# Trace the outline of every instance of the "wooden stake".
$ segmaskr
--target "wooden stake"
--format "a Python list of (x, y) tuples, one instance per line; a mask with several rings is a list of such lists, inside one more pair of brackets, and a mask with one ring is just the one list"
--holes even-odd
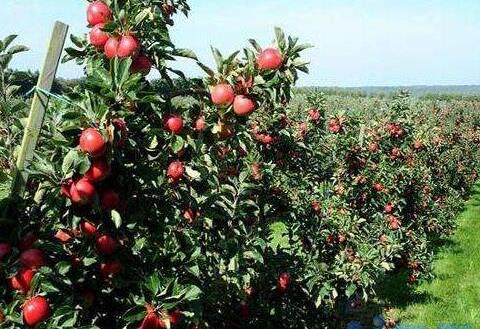
[(27, 124), (25, 129), (21, 147), (16, 164), (14, 178), (12, 184), (11, 197), (22, 197), (24, 193), (28, 176), (25, 170), (33, 158), (34, 151), (37, 144), (44, 118), (46, 108), (48, 107), (49, 96), (41, 92), (41, 90), (49, 92), (53, 84), (61, 57), (68, 30), (68, 25), (57, 21), (55, 25), (51, 36), (43, 66), (40, 72), (37, 84), (37, 89), (34, 94)]

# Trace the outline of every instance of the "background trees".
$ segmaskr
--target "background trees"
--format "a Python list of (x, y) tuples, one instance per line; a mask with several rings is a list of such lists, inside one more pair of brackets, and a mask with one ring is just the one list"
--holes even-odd
[[(403, 94), (387, 103), (374, 104), (376, 111), (342, 111), (330, 108), (323, 94), (311, 93), (297, 106), (289, 106), (293, 86), (300, 72), (309, 72), (299, 53), (308, 47), (276, 28), (274, 45), (262, 46), (252, 39), (249, 47), (228, 56), (213, 48), (216, 69), (198, 63), (206, 73), (205, 79), (186, 80), (170, 63), (179, 55), (198, 61), (191, 51), (174, 47), (167, 34), (177, 12), (187, 14), (190, 8), (185, 1), (121, 0), (89, 3), (87, 19), (91, 30), (87, 39), (71, 37), (77, 48), (67, 50), (67, 59), (74, 59), (85, 68), (85, 81), (51, 103), (33, 167), (27, 196), (4, 214), (12, 225), (1, 231), (2, 315), (6, 327), (87, 328), (320, 328), (331, 325), (332, 315), (344, 313), (346, 304), (357, 304), (371, 294), (378, 279), (392, 271), (407, 267), (411, 284), (428, 270), (433, 242), (453, 230), (453, 217), (477, 175), (478, 114), (462, 104), (458, 109), (423, 108)], [(161, 80), (151, 84), (144, 75), (152, 69), (158, 70)]]

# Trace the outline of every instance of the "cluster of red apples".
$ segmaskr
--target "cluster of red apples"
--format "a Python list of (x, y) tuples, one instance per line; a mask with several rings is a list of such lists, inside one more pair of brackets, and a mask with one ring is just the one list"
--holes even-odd
[(95, 1), (88, 6), (87, 13), (87, 19), (88, 23), (91, 28), (89, 35), (90, 44), (94, 46), (98, 50), (103, 52), (106, 58), (111, 59), (116, 57), (121, 58), (132, 58), (133, 62), (131, 68), (134, 73), (138, 72), (146, 75), (150, 72), (152, 65), (151, 59), (145, 54), (141, 52), (141, 44), (133, 31), (122, 31), (122, 33), (109, 33), (104, 30), (105, 26), (113, 20), (113, 14), (111, 9), (107, 4), (102, 1)]
[[(247, 116), (253, 112), (254, 112), (257, 107), (256, 101), (249, 95), (245, 93), (235, 95), (235, 89), (230, 84), (223, 82), (211, 87), (211, 100), (216, 106), (223, 107), (230, 107), (233, 103), (233, 110), (235, 114), (241, 117)], [(279, 50), (274, 48), (267, 48), (260, 52), (257, 58), (257, 68), (262, 71), (269, 70), (277, 70), (281, 68), (283, 64), (283, 57)], [(248, 88), (241, 88), (251, 84), (251, 82), (240, 81), (239, 83), (242, 85), (239, 89), (243, 91), (248, 90)]]

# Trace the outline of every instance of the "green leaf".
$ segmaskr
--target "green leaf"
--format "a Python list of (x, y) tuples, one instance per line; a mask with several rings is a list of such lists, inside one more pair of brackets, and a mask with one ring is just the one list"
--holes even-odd
[(111, 217), (112, 221), (117, 229), (121, 227), (122, 224), (122, 220), (121, 216), (118, 211), (114, 210), (111, 210)]
[(226, 65), (227, 64), (228, 64), (232, 63), (237, 56), (238, 56), (239, 52), (240, 51), (237, 51), (233, 53), (225, 60)]
[(84, 40), (81, 38), (72, 34), (70, 37), (71, 42), (77, 47), (79, 48), (83, 48), (85, 40)]
[(52, 282), (46, 281), (45, 281), (41, 283), (41, 290), (48, 293), (54, 293), (59, 292), (59, 289), (54, 286)]
[(186, 269), (190, 272), (190, 273), (197, 277), (200, 277), (200, 269), (198, 265), (193, 265), (195, 266), (192, 266)]
[(114, 74), (113, 76), (115, 83), (117, 87), (121, 87), (128, 79), (130, 75), (130, 68), (132, 61), (130, 58), (125, 59), (121, 59), (115, 58), (114, 63)]
[(145, 285), (147, 289), (151, 291), (154, 296), (158, 295), (158, 294), (162, 288), (161, 281), (159, 276), (157, 272), (149, 277)]
[(57, 271), (62, 275), (66, 275), (70, 270), (71, 266), (70, 262), (64, 261), (62, 261), (58, 263), (57, 262), (56, 267), (55, 265)]
[(21, 45), (17, 45), (8, 49), (7, 53), (12, 55), (18, 53), (28, 51), (29, 49), (28, 47)]
[(215, 74), (215, 72), (207, 66), (202, 63), (197, 61), (197, 65), (199, 65), (202, 69), (204, 71), (211, 77), (213, 77)]
[(281, 221), (278, 221), (270, 224), (269, 228), (270, 230), (269, 245), (272, 250), (283, 249), (290, 247), (289, 236), (288, 237), (289, 231), (287, 225)]
[(4, 50), (16, 39), (18, 35), (13, 34), (8, 36), (3, 40), (2, 44), (2, 48), (0, 50)]
[(298, 38), (292, 38), (290, 35), (288, 38), (288, 48), (291, 49), (296, 46), (297, 42), (298, 42)]
[(139, 13), (138, 13), (134, 20), (134, 25), (137, 26), (142, 23), (145, 19), (147, 17), (151, 14), (151, 12), (150, 8), (146, 8)]
[(356, 290), (356, 286), (353, 284), (349, 284), (346, 289), (345, 292), (345, 293), (348, 298), (352, 296), (354, 295), (352, 294), (354, 294)]
[(123, 318), (125, 321), (132, 322), (137, 322), (142, 320), (145, 316), (145, 307), (142, 305), (136, 305), (128, 310), (124, 313)]
[(298, 45), (293, 48), (293, 52), (296, 53), (298, 53), (304, 50), (311, 48), (315, 47), (314, 46), (310, 44), (300, 44), (302, 45)]
[(111, 21), (111, 22), (106, 23), (102, 30), (106, 32), (111, 33), (118, 29), (119, 25), (115, 21)]
[(236, 256), (235, 256), (231, 258), (228, 265), (228, 270), (232, 272), (237, 272), (239, 267), (238, 261), (238, 257)]
[(2, 171), (0, 171), (0, 201), (1, 201), (9, 197), (12, 178), (6, 173)]
[(83, 259), (83, 264), (88, 267), (89, 266), (94, 264), (98, 261), (95, 258), (91, 257), (86, 257), (84, 258)]
[(185, 74), (182, 71), (170, 68), (167, 68), (167, 70), (177, 75), (181, 78), (185, 80), (186, 78)]
[(211, 47), (212, 52), (217, 66), (218, 71), (221, 71), (222, 69), (223, 64), (224, 60), (222, 55), (219, 50), (213, 47)]
[(194, 285), (191, 285), (186, 288), (186, 293), (185, 291), (183, 299), (187, 301), (191, 301), (198, 300), (199, 298), (202, 294), (202, 292), (200, 288)]
[(308, 67), (304, 66), (298, 66), (295, 68), (307, 74), (309, 73), (309, 71)]
[(62, 167), (62, 171), (64, 175), (64, 176), (68, 176), (73, 173), (72, 172), (74, 167), (74, 165), (78, 157), (78, 151), (75, 149), (71, 149), (64, 158), (63, 160)]
[(257, 41), (253, 39), (249, 39), (250, 44), (254, 47), (257, 52), (261, 52), (262, 51), (262, 47), (258, 43)]
[(275, 27), (275, 32), (277, 43), (280, 49), (283, 50), (285, 49), (286, 45), (285, 35), (282, 29), (278, 27)]
[(185, 169), (187, 176), (188, 176), (194, 180), (199, 180), (201, 176), (201, 174), (200, 172), (193, 169), (189, 166), (186, 166)]
[(251, 251), (245, 251), (244, 254), (244, 258), (251, 259), (257, 262), (262, 264), (264, 263), (264, 259), (263, 257), (258, 251), (254, 250), (249, 250)]
[(6, 88), (5, 93), (8, 97), (11, 97), (15, 95), (21, 87), (22, 86), (13, 85), (11, 85)]
[(90, 168), (90, 161), (87, 155), (83, 153), (76, 149), (71, 149), (63, 159), (62, 170), (64, 177), (70, 177), (76, 172), (83, 174)]
[(0, 55), (0, 66), (7, 67), (9, 64), (12, 58), (12, 55), (10, 54), (4, 54)]
[(152, 150), (156, 148), (159, 144), (158, 141), (157, 136), (153, 136), (150, 142), (150, 146), (149, 144), (148, 149)]
[[(76, 49), (71, 47), (67, 47), (66, 49), (65, 47), (65, 51), (71, 58), (75, 58), (83, 56), (85, 53), (84, 51)], [(64, 62), (68, 61), (68, 58), (65, 58), (61, 61)]]
[(133, 247), (132, 246), (132, 251), (136, 254), (137, 254), (142, 250), (146, 243), (146, 238), (139, 238), (135, 240), (135, 243)]
[(198, 59), (197, 55), (191, 50), (189, 49), (185, 49), (179, 48), (181, 49), (175, 48), (172, 54), (176, 56), (178, 56), (188, 58), (195, 60), (199, 60)]
[(90, 161), (87, 155), (87, 154), (80, 152), (78, 157), (77, 160), (78, 161), (75, 165), (76, 171), (77, 169), (80, 174), (85, 174), (89, 169), (91, 165)]
[(173, 140), (171, 145), (173, 152), (177, 153), (177, 152), (181, 151), (184, 147), (185, 143), (184, 139), (181, 136), (177, 135), (176, 135)]

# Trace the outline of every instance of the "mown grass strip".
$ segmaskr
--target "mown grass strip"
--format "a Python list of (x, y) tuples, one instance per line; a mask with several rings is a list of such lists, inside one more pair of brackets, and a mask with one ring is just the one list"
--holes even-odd
[(454, 236), (443, 246), (439, 250), (436, 260), (433, 265), (435, 278), (428, 282), (423, 282), (411, 292), (405, 293), (411, 296), (397, 296), (398, 300), (403, 300), (402, 305), (392, 310), (392, 314), (408, 327), (415, 325), (424, 328), (480, 328), (480, 184), (477, 184), (458, 221), (458, 228)]

